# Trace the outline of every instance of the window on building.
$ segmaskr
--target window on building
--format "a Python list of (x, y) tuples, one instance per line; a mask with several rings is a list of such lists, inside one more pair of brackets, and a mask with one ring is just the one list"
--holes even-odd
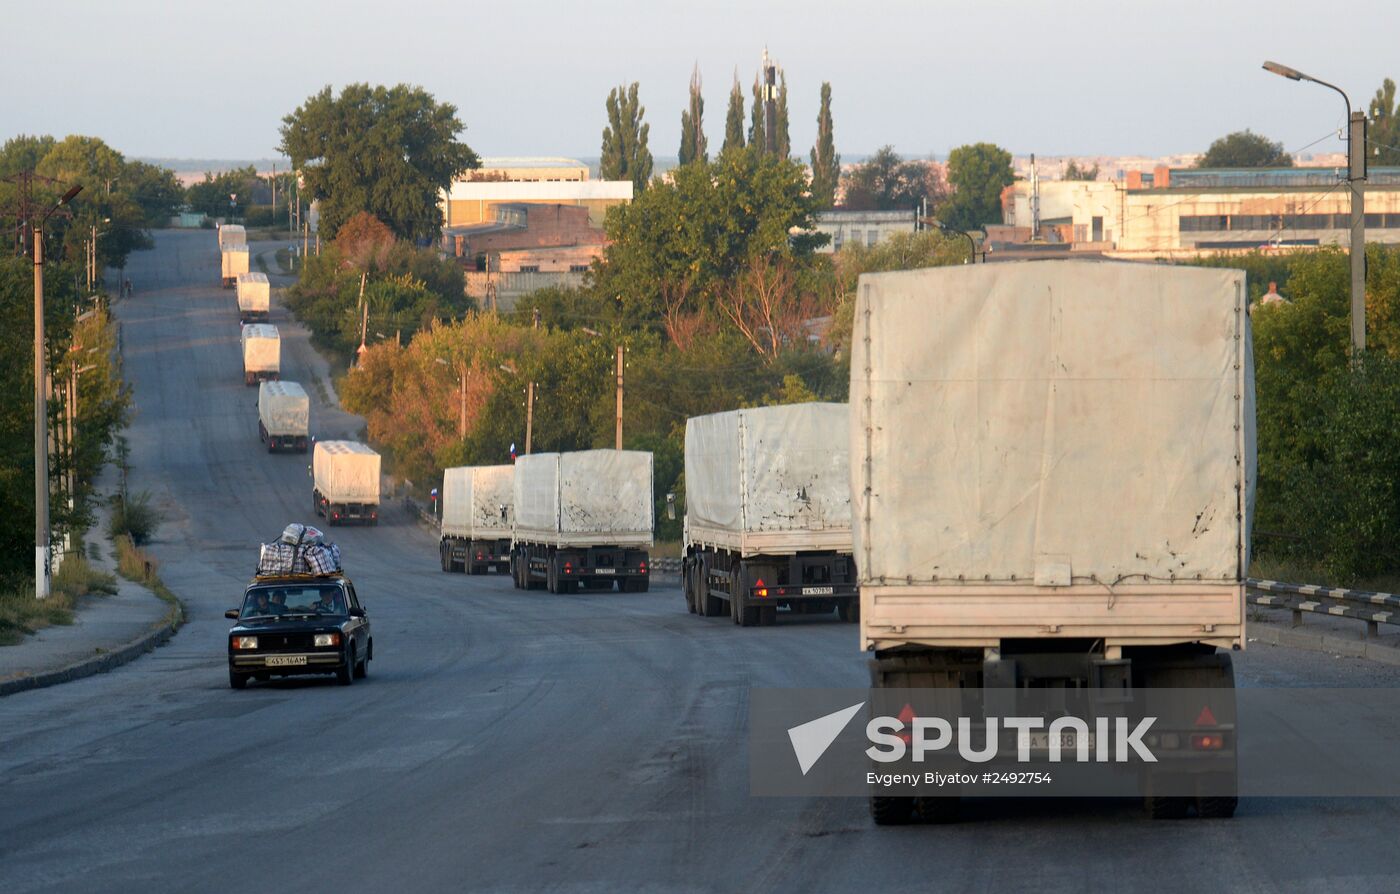
[(520, 265), (519, 272), (524, 273), (536, 273), (540, 272), (539, 264), (532, 264), (530, 265)]
[(876, 229), (872, 229), (867, 232), (867, 246), (875, 246), (879, 239), (879, 231)]
[(1091, 218), (1092, 234), (1092, 241), (1096, 243), (1103, 241), (1103, 216), (1094, 216)]
[(585, 273), (590, 269), (588, 264), (572, 264), (568, 270), (572, 273)]

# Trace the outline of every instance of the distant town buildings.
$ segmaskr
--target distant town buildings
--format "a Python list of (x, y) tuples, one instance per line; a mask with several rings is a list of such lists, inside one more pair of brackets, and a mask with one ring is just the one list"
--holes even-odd
[[(1156, 167), (1153, 171), (1128, 170), (1121, 178), (1092, 181), (1019, 180), (1003, 192), (1003, 227), (988, 227), (988, 246), (993, 250), (1057, 245), (1068, 251), (1096, 251), (1112, 256), (1167, 257), (1233, 250), (1349, 244), (1349, 198), (1343, 165), (1263, 169), (1217, 169)], [(1400, 167), (1374, 167), (1369, 170), (1366, 192), (1368, 241), (1400, 244)]]
[(916, 219), (914, 211), (854, 211), (838, 209), (818, 213), (815, 230), (830, 237), (827, 244), (818, 250), (828, 254), (853, 244), (873, 246), (897, 233), (913, 233), (916, 229)]
[(580, 287), (593, 260), (601, 256), (606, 242), (603, 225), (608, 208), (632, 201), (632, 182), (591, 180), (587, 164), (565, 158), (486, 158), (481, 167), (462, 175), (441, 198), (444, 216), (443, 249), (466, 268), (466, 292), (482, 306), (508, 312), (520, 296), (542, 287)]

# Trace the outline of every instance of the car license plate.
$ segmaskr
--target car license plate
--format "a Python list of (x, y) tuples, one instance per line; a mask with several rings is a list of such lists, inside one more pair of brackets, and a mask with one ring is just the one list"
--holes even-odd
[(597, 568), (594, 573), (601, 574), (616, 574), (616, 568)]
[(307, 664), (307, 657), (303, 655), (297, 655), (293, 656), (268, 656), (265, 660), (266, 666), (295, 666)]
[(834, 591), (832, 586), (819, 586), (817, 587), (806, 587), (802, 588), (802, 595), (832, 595)]
[[(1029, 737), (1029, 746), (1032, 751), (1048, 751), (1050, 744), (1050, 735), (1046, 732), (1030, 732)], [(1074, 751), (1078, 745), (1078, 735), (1074, 732), (1064, 732), (1056, 734), (1061, 752), (1066, 753)], [(1088, 733), (1087, 738), (1088, 751), (1093, 752), (1096, 746), (1095, 733)]]

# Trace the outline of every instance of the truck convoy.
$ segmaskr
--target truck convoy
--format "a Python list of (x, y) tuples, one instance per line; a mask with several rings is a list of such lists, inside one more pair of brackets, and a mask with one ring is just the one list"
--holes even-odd
[(703, 616), (727, 614), (741, 626), (775, 623), (779, 606), (806, 613), (838, 612), (842, 621), (855, 620), (859, 606), (852, 546), (848, 445), (849, 409), (845, 404), (807, 403), (726, 412), (688, 419), (685, 440), (686, 507), (684, 525), (683, 591), (690, 611)]
[(300, 384), (288, 381), (265, 381), (259, 384), (258, 411), (258, 431), (260, 440), (266, 444), (269, 454), (280, 449), (305, 453), (308, 449), (309, 421), (309, 397)]
[(327, 523), (332, 526), (356, 521), (377, 526), (380, 498), (380, 455), (365, 444), (353, 441), (333, 440), (316, 442), (313, 452), (313, 502), (316, 513), (327, 519)]
[[(1234, 688), (1230, 650), (1245, 646), (1244, 591), (1255, 478), (1254, 383), (1243, 272), (1088, 261), (1010, 263), (863, 275), (859, 280), (851, 365), (851, 486), (861, 601), (860, 632), (875, 687), (959, 689), (963, 702), (989, 690), (1066, 687), (1104, 693), (1105, 702), (1128, 687)], [(871, 798), (876, 823), (952, 818), (956, 798)], [(1184, 816), (1189, 798), (1154, 796), (1148, 789), (1146, 806), (1154, 816)], [(1180, 748), (1233, 747), (1232, 731), (1183, 737)], [(1235, 797), (1195, 797), (1200, 816), (1232, 816)]]
[(514, 467), (510, 465), (457, 467), (444, 470), (440, 532), (440, 558), (442, 571), (478, 574), (491, 569), (503, 571), (509, 569), (514, 496)]
[(242, 327), (241, 340), (244, 368), (245, 385), (250, 387), (261, 381), (276, 380), (280, 377), (280, 336), (276, 326), (268, 324), (247, 324)]
[(543, 582), (551, 593), (576, 592), (580, 586), (616, 585), (623, 592), (646, 592), (649, 582), (649, 549), (653, 543), (653, 455), (649, 452), (602, 449), (573, 452), (530, 454), (517, 458), (513, 483), (515, 519), (510, 565), (516, 588), (531, 589)]
[(241, 273), (236, 278), (236, 291), (241, 323), (265, 322), (269, 319), (270, 303), (270, 284), (266, 274), (256, 271)]

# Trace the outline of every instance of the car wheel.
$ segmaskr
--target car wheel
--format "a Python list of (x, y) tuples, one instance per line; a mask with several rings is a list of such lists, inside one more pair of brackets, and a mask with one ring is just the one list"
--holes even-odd
[(246, 675), (235, 672), (230, 669), (229, 674), (229, 683), (231, 688), (237, 690), (242, 690), (247, 686), (248, 678)]
[(360, 679), (366, 679), (368, 672), (368, 666), (369, 658), (367, 652), (355, 666), (354, 671), (354, 675)]
[(341, 667), (337, 669), (336, 674), (339, 684), (343, 686), (348, 686), (352, 684), (355, 676), (354, 669), (354, 653), (352, 647), (345, 657)]

